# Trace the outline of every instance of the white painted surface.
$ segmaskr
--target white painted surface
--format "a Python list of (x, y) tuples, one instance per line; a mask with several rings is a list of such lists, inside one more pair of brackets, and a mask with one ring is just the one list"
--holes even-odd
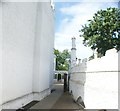
[(73, 37), (72, 39), (72, 43), (71, 56), (71, 67), (74, 67), (76, 63), (76, 43), (75, 45), (76, 38)]
[[(84, 100), (84, 87), (85, 81), (84, 74), (79, 74), (79, 75), (76, 73), (73, 74), (73, 73), (69, 76), (71, 76), (70, 79), (71, 77), (70, 82), (70, 92), (72, 92), (72, 96), (73, 95), (75, 100), (77, 100), (80, 95)], [(80, 77), (81, 77), (81, 78), (80, 79)]]
[(44, 98), (45, 97), (50, 94), (50, 90), (48, 89), (47, 89), (43, 91), (38, 93), (31, 93), (16, 99), (16, 100), (11, 101), (2, 105), (2, 108), (5, 109), (18, 109), (23, 106), (34, 100), (38, 100), (38, 101)]
[(56, 65), (56, 55), (54, 55), (54, 73), (55, 75)]
[(34, 72), (35, 76), (34, 77), (33, 90), (34, 92), (38, 92), (46, 89), (47, 87), (48, 89), (51, 82), (52, 82), (53, 76), (53, 68), (54, 66), (53, 61), (53, 57), (54, 37), (54, 21), (53, 17), (52, 10), (50, 10), (51, 6), (50, 8), (49, 3), (38, 3), (38, 9), (37, 20), (37, 25), (36, 29), (37, 29), (36, 35), (35, 48), (35, 54), (34, 59), (35, 57), (34, 66)]
[[(45, 3), (31, 2), (7, 2), (5, 3), (1, 3), (3, 4), (2, 13), (3, 35), (3, 41), (1, 37), (0, 39), (0, 61), (3, 61), (3, 63), (0, 62), (0, 72), (3, 66), (3, 72), (0, 73), (0, 77), (1, 77), (3, 73), (3, 77), (1, 78), (3, 82), (2, 86), (2, 90), (0, 89), (3, 93), (1, 101), (3, 105), (1, 105), (5, 108), (17, 108), (22, 106), (35, 99), (39, 100), (46, 96), (50, 93), (50, 86), (52, 85), (53, 81), (53, 57), (54, 35), (54, 13), (49, 2)], [(31, 96), (33, 92), (35, 95)], [(1, 92), (0, 94), (0, 99), (1, 97)], [(29, 95), (30, 96), (25, 96), (25, 95)], [(49, 91), (45, 90), (49, 89)], [(2, 45), (3, 48), (1, 48)]]
[(75, 100), (77, 100), (77, 99), (80, 95), (84, 101), (85, 105), (87, 109), (118, 109), (118, 53), (120, 53), (119, 51), (117, 54), (116, 50), (112, 49), (112, 50), (107, 51), (106, 56), (89, 61), (86, 63), (85, 64), (85, 59), (82, 64), (77, 65), (71, 69), (70, 86), (70, 91), (72, 90), (73, 95)]
[(72, 39), (72, 48), (76, 48), (76, 42), (75, 44), (76, 38), (74, 36)]
[(119, 69), (118, 76), (118, 104), (119, 102), (118, 106), (119, 110), (120, 110), (120, 50), (118, 53), (118, 71)]
[[(0, 0), (3, 2), (50, 2), (52, 0), (20, 0), (22, 1), (18, 0)], [(52, 4), (51, 3), (51, 5), (52, 5)]]
[(84, 92), (85, 90), (84, 96), (85, 94), (84, 98), (84, 100), (86, 107), (86, 108), (90, 109), (94, 108), (95, 109), (101, 108), (112, 109), (118, 109), (118, 73), (114, 72), (104, 72), (102, 73), (98, 73), (92, 74), (94, 73), (88, 73), (86, 79), (85, 87)]
[(22, 96), (32, 92), (32, 86), (33, 66), (33, 56), (34, 48), (35, 24), (35, 20), (36, 3), (6, 3), (4, 4), (3, 5), (3, 38), (4, 36), (3, 43), (3, 76), (3, 103), (4, 103), (13, 99), (15, 99)]
[[(2, 4), (0, 2), (0, 107), (2, 103), (2, 38), (3, 40), (2, 35)], [(1, 106), (0, 109), (1, 111)]]

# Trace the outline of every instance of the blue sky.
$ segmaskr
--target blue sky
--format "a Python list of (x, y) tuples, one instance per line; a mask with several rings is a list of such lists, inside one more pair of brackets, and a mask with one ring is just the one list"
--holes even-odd
[(65, 14), (62, 14), (60, 10), (62, 7), (69, 7), (74, 5), (78, 3), (76, 2), (71, 2), (73, 3), (69, 2), (56, 2), (55, 5), (55, 19), (56, 17), (55, 24), (55, 31), (58, 31), (60, 23), (61, 23), (61, 19), (62, 21), (65, 17), (69, 17), (69, 19), (73, 19), (70, 17), (73, 17)]
[(87, 23), (87, 20), (92, 19), (93, 15), (99, 10), (101, 9), (105, 9), (109, 7), (118, 7), (118, 2), (114, 0), (107, 2), (102, 2), (102, 0), (97, 0), (97, 2), (94, 2), (94, 0), (91, 1), (93, 2), (88, 2), (88, 0), (82, 0), (79, 2), (55, 2), (55, 48), (61, 51), (65, 49), (71, 49), (71, 39), (73, 36), (76, 37), (77, 56), (77, 57), (83, 59), (83, 58), (87, 58), (92, 55), (93, 52), (92, 51), (89, 47), (86, 47), (82, 44), (83, 38), (80, 38), (79, 35), (80, 35), (79, 31), (81, 28), (81, 26)]

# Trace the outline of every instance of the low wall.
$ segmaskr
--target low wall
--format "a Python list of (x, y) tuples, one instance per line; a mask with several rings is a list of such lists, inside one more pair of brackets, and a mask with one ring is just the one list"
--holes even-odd
[(90, 109), (94, 108), (96, 109), (100, 108), (111, 109), (118, 109), (118, 80), (117, 82), (118, 77), (116, 76), (118, 76), (116, 72), (104, 72), (106, 73), (102, 72), (104, 73), (95, 73), (97, 74), (88, 73), (86, 79), (85, 89), (84, 89), (85, 91), (84, 96), (85, 94), (84, 100), (86, 107), (86, 108)]
[(81, 96), (86, 108), (89, 109), (99, 109), (103, 108), (108, 109), (118, 109), (118, 53), (115, 52), (117, 51), (113, 49), (108, 51), (107, 50), (106, 56), (105, 56), (101, 58), (97, 58), (93, 60), (86, 62), (84, 61), (78, 65), (77, 65), (71, 69), (70, 73), (70, 92), (72, 92), (74, 98), (77, 102), (78, 97)]
[(75, 100), (77, 100), (77, 99), (80, 95), (84, 100), (84, 87), (86, 79), (86, 73), (85, 72), (86, 68), (86, 64), (84, 63), (81, 64), (77, 66), (72, 68), (70, 72), (70, 80), (69, 83), (70, 81), (69, 85), (70, 89), (69, 91), (73, 94)]

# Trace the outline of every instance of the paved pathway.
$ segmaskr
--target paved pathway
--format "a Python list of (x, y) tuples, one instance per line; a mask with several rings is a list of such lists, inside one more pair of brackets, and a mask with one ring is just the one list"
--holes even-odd
[[(48, 96), (30, 108), (33, 109), (72, 109), (76, 111), (75, 109), (77, 109), (77, 110), (78, 111), (78, 108), (79, 109), (81, 109), (81, 107), (74, 102), (71, 95), (67, 92), (64, 93), (63, 90), (63, 84), (57, 83), (59, 84), (54, 84), (54, 87), (55, 91), (54, 91)], [(83, 110), (79, 110), (80, 111), (81, 111)]]
[[(53, 88), (56, 90), (54, 91), (50, 94), (50, 95), (46, 97), (36, 104), (30, 108), (31, 110), (29, 111), (62, 111), (60, 110), (65, 111), (118, 111), (117, 109), (115, 110), (110, 109), (108, 110), (109, 109), (106, 110), (102, 109), (104, 110), (94, 109), (83, 109), (73, 101), (72, 96), (67, 92), (64, 93), (63, 90), (63, 84), (58, 83), (53, 85), (55, 86)], [(34, 109), (40, 109), (38, 110), (32, 110)]]

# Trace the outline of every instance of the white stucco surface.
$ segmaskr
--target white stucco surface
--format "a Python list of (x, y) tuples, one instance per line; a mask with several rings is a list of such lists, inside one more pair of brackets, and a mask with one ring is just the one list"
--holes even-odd
[(85, 86), (84, 101), (86, 105), (86, 108), (90, 109), (94, 108), (95, 109), (101, 108), (112, 109), (118, 109), (118, 73), (112, 72), (113, 73), (108, 72), (96, 74), (92, 74), (92, 73), (87, 74), (86, 82)]
[[(54, 11), (51, 7), (50, 3), (49, 2), (43, 3), (45, 2), (3, 2), (5, 3), (0, 3), (0, 5), (2, 4), (3, 5), (2, 10), (2, 23), (2, 32), (3, 36), (0, 36), (0, 62), (0, 75), (0, 79), (1, 81), (2, 79), (2, 86), (0, 81), (0, 93), (2, 91), (0, 94), (0, 105), (4, 108), (18, 108), (32, 101), (33, 100), (38, 100), (42, 99), (50, 93), (50, 86), (52, 85), (53, 81), (53, 58), (54, 36)], [(2, 98), (1, 100), (1, 95), (2, 93)]]
[(97, 58), (86, 63), (84, 62), (78, 65), (77, 65), (71, 69), (70, 86), (70, 92), (72, 89), (73, 96), (76, 101), (78, 97), (81, 96), (84, 102), (87, 109), (118, 109), (118, 70), (118, 55), (119, 51), (117, 54), (116, 50), (113, 49), (108, 51), (107, 52), (105, 56), (101, 58)]
[(3, 21), (2, 20), (3, 26), (3, 56), (3, 81), (3, 103), (4, 103), (11, 100), (12, 99), (16, 99), (16, 98), (27, 94), (32, 92), (32, 86), (33, 66), (34, 43), (35, 31), (35, 18), (36, 4), (34, 3), (5, 3), (3, 7), (3, 17), (2, 15)]
[[(34, 66), (34, 74), (36, 75), (32, 78), (34, 78), (33, 87), (33, 91), (35, 92), (44, 90), (46, 87), (49, 88), (49, 84), (50, 80), (49, 80), (52, 75), (48, 76), (50, 75), (46, 76), (50, 71), (53, 75), (53, 57), (54, 37), (53, 39), (54, 35), (54, 25), (53, 16), (54, 16), (51, 11), (48, 3), (38, 3), (38, 12), (36, 20), (37, 20), (36, 30), (35, 50), (34, 59), (35, 57)], [(43, 8), (46, 6), (47, 6), (47, 8)], [(53, 28), (48, 28), (51, 27)], [(49, 17), (49, 21), (48, 19)], [(41, 77), (42, 75), (42, 79)]]
[(118, 107), (120, 111), (120, 50), (118, 53), (118, 71), (119, 69), (118, 76)]
[[(3, 40), (2, 35), (2, 4), (0, 2), (0, 104), (2, 104), (2, 38)], [(1, 106), (0, 109), (1, 111)]]

